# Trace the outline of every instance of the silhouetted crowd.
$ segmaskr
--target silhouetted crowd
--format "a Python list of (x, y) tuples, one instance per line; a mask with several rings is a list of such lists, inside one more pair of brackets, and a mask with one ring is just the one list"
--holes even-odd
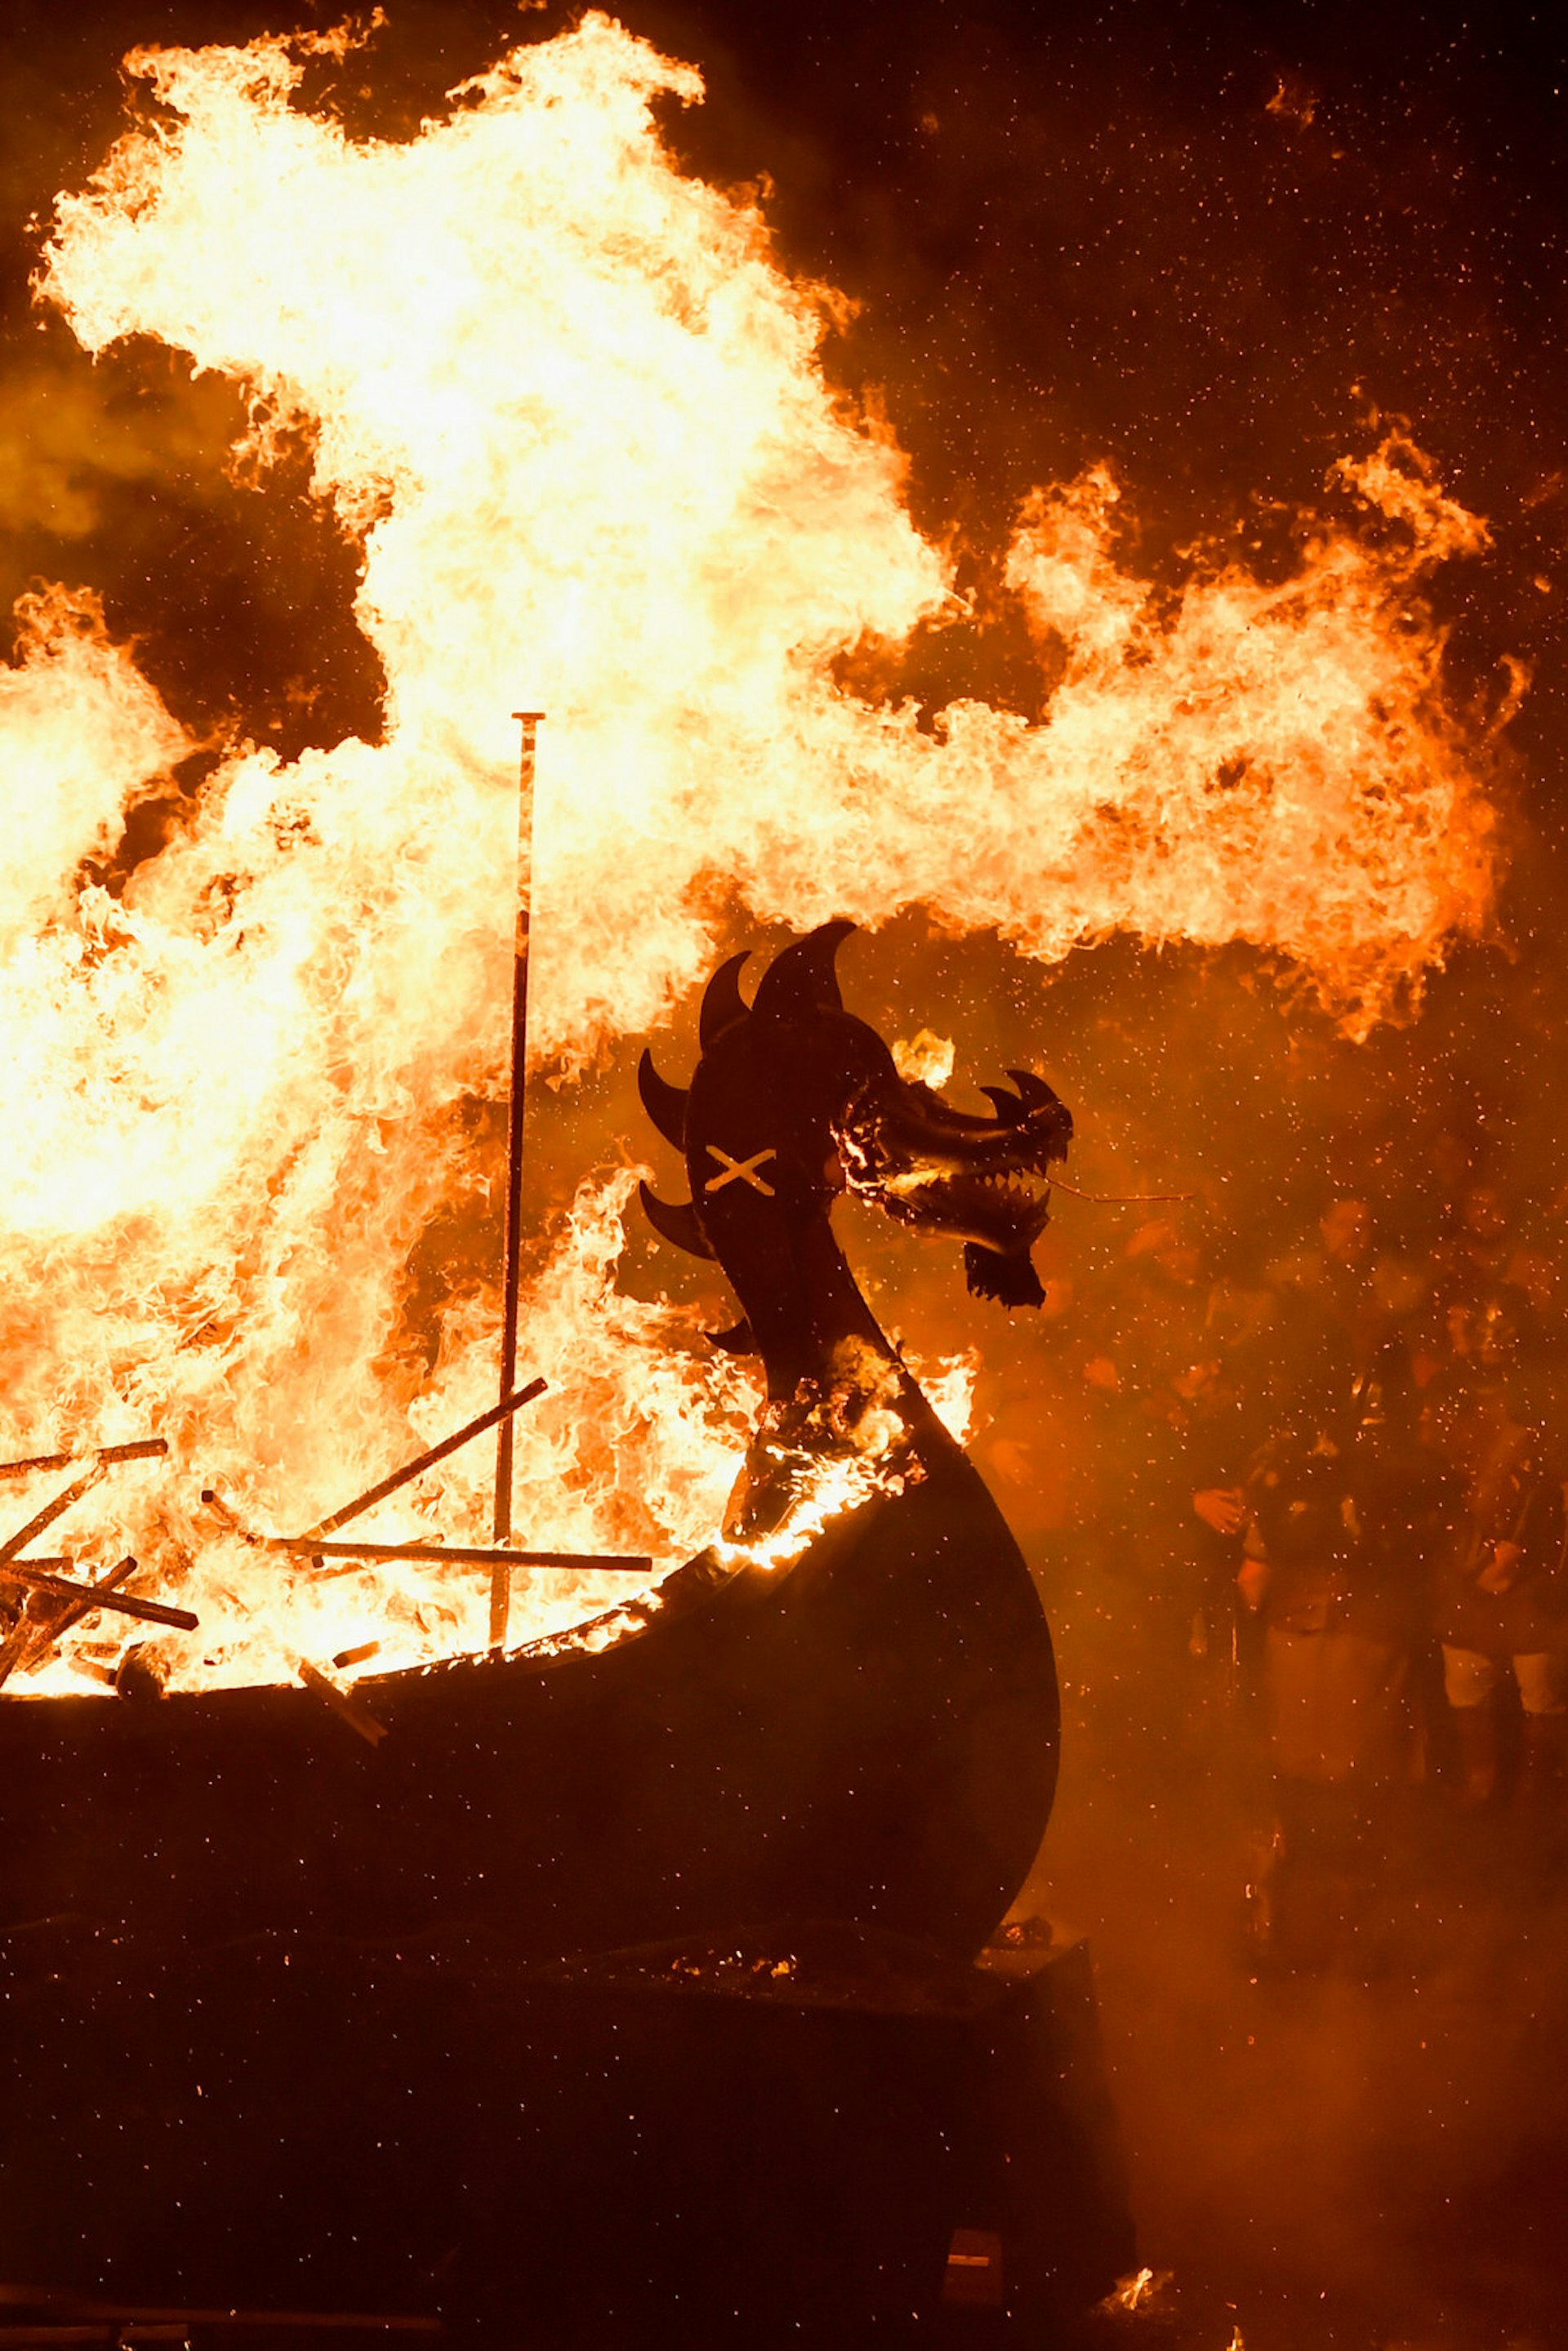
[(1141, 1225), (1097, 1279), (1047, 1300), (1059, 1325), (1058, 1374), (1077, 1384), (1092, 1480), (1064, 1502), (1058, 1533), (1093, 1562), (1078, 1597), (1106, 1619), (1100, 1657), (1115, 1659), (1124, 1746), (1158, 1772), (1171, 1762), (1220, 1768), (1214, 1723), (1225, 1719), (1224, 1769), (1251, 1768), (1268, 1797), (1268, 1853), (1255, 1871), (1254, 1926), (1261, 1945), (1288, 1965), (1314, 1965), (1359, 1927), (1413, 1800), (1462, 1840), (1461, 1818), (1506, 1826), (1511, 1847), (1543, 1860), (1553, 1851), (1568, 1738), (1568, 1333), (1551, 1232), (1521, 1229), (1495, 1184), (1461, 1181), (1416, 1248), (1385, 1246), (1370, 1199), (1331, 1197), (1301, 1245), (1242, 1279), (1207, 1263), (1199, 1231), (1167, 1215)]

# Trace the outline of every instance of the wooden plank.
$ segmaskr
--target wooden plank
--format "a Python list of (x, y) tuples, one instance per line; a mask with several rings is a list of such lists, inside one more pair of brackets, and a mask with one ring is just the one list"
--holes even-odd
[(191, 1631), (198, 1628), (199, 1619), (193, 1612), (123, 1593), (112, 1582), (89, 1585), (66, 1578), (31, 1562), (0, 1559), (0, 1583), (10, 1583), (51, 1595), (68, 1603), (78, 1604), (81, 1616), (102, 1609), (173, 1629)]
[(329, 1561), (371, 1562), (423, 1561), (501, 1567), (529, 1566), (561, 1571), (600, 1572), (645, 1577), (653, 1567), (652, 1556), (625, 1554), (581, 1554), (559, 1551), (507, 1550), (413, 1541), (402, 1544), (325, 1541), (306, 1538), (252, 1537), (258, 1547)]
[(545, 1390), (548, 1383), (538, 1377), (448, 1437), (408, 1463), (335, 1512), (319, 1521), (309, 1532), (311, 1536), (328, 1536), (476, 1437), (497, 1426)]
[(34, 1472), (70, 1468), (79, 1461), (91, 1460), (109, 1465), (133, 1460), (166, 1457), (169, 1448), (165, 1438), (153, 1437), (105, 1447), (43, 1455), (0, 1463), (0, 1479), (19, 1478)]

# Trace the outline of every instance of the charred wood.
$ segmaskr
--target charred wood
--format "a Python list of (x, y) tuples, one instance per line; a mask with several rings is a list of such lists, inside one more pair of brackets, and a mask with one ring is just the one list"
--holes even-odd
[(411, 1561), (488, 1566), (495, 1570), (522, 1566), (565, 1572), (577, 1571), (621, 1573), (646, 1579), (653, 1567), (651, 1554), (583, 1554), (563, 1551), (451, 1545), (437, 1541), (395, 1543), (323, 1540), (312, 1535), (291, 1537), (260, 1534), (246, 1527), (229, 1503), (214, 1488), (203, 1490), (202, 1499), (231, 1532), (249, 1545), (317, 1562), (329, 1575), (350, 1572), (353, 1562)]
[(377, 1719), (353, 1692), (343, 1689), (308, 1660), (300, 1659), (297, 1661), (297, 1673), (303, 1686), (325, 1702), (362, 1739), (374, 1749), (386, 1735), (386, 1726)]
[(22, 1527), (0, 1543), (0, 1562), (11, 1561), (26, 1547), (27, 1543), (42, 1532), (100, 1480), (104, 1474), (104, 1463), (95, 1459), (89, 1468), (45, 1505)]
[(126, 1556), (92, 1590), (93, 1596), (49, 1606), (36, 1595), (0, 1645), (0, 1687), (13, 1671), (31, 1665), (96, 1608), (104, 1604), (104, 1594), (115, 1590), (136, 1571), (138, 1562), (133, 1556)]
[(106, 1466), (134, 1460), (167, 1457), (168, 1442), (160, 1437), (84, 1451), (60, 1452), (0, 1463), (0, 1479), (16, 1479), (36, 1472), (70, 1468), (79, 1461), (92, 1460)]
[[(386, 1544), (323, 1541), (300, 1538), (251, 1537), (262, 1548), (307, 1556), (325, 1562), (377, 1562), (423, 1561), (490, 1566), (494, 1569), (523, 1566), (561, 1571), (601, 1572), (646, 1577), (653, 1565), (650, 1555), (572, 1553), (560, 1551), (530, 1551), (414, 1542)], [(343, 1568), (333, 1567), (327, 1573), (343, 1573)]]
[[(61, 1576), (35, 1562), (0, 1558), (0, 1583), (16, 1584), (75, 1605), (78, 1619), (99, 1608), (177, 1630), (196, 1630), (200, 1619), (191, 1611), (125, 1593), (111, 1581), (98, 1585), (85, 1584)], [(51, 1628), (49, 1639), (58, 1638), (57, 1631)], [(132, 1571), (137, 1563), (133, 1559), (127, 1565)]]

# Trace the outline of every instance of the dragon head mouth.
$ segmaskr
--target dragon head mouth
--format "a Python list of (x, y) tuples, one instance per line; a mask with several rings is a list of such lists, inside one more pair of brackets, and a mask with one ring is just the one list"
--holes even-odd
[(932, 1088), (892, 1076), (872, 1081), (860, 1090), (833, 1130), (848, 1188), (917, 1233), (963, 1240), (969, 1289), (1008, 1305), (1040, 1304), (1044, 1294), (1029, 1251), (1050, 1217), (1050, 1166), (1064, 1158), (1072, 1130), (1071, 1116), (1050, 1086), (1030, 1071), (1009, 1071), (1014, 1089), (985, 1088), (997, 1110), (994, 1118), (975, 1117), (954, 1109)]

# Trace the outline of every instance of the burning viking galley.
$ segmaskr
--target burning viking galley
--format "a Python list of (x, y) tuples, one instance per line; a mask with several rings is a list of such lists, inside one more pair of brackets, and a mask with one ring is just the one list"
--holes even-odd
[[(16, 2099), (39, 2156), (5, 2257), (16, 2275), (122, 2311), (224, 2305), (427, 2324), (455, 2278), (491, 2319), (509, 2294), (569, 2340), (570, 2294), (513, 2271), (496, 2188), (524, 2162), (538, 2241), (580, 2226), (565, 2189), (615, 2177), (603, 2325), (645, 2324), (650, 2274), (717, 2342), (747, 2288), (691, 2220), (747, 2249), (769, 2291), (747, 2329), (934, 2327), (956, 2304), (1050, 2320), (1135, 2266), (1081, 1959), (1010, 1914), (1045, 1834), (1057, 1764), (1057, 1695), (1047, 1623), (1016, 1541), (964, 1448), (989, 1330), (1045, 1297), (1032, 1253), (1074, 1134), (1049, 1020), (1005, 1063), (878, 953), (913, 918), (1046, 974), (1100, 941), (1253, 952), (1347, 1040), (1409, 1017), (1453, 940), (1486, 933), (1500, 869), (1488, 726), (1446, 694), (1434, 582), (1489, 540), (1406, 424), (1375, 418), (1334, 457), (1281, 562), (1202, 545), (1175, 588), (1136, 568), (1115, 472), (1097, 461), (1017, 499), (996, 580), (1044, 682), (1036, 711), (959, 691), (934, 710), (895, 686), (899, 652), (974, 622), (953, 548), (916, 524), (894, 435), (830, 379), (841, 298), (785, 266), (761, 193), (723, 187), (681, 163), (675, 126), (705, 96), (700, 72), (599, 12), (503, 50), (402, 137), (357, 131), (333, 91), (376, 77), (374, 24), (127, 56), (128, 122), (36, 229), (37, 315), (95, 359), (148, 350), (231, 406), (234, 496), (302, 503), (351, 559), (351, 632), (377, 681), (362, 727), (281, 750), (245, 724), (188, 725), (83, 578), (29, 588), (0, 695), (11, 817), (3, 907), (9, 1115), (0, 1656), (6, 1924), (27, 2051)], [(826, 2013), (904, 2033), (893, 2077), (919, 2085), (904, 2166), (807, 2283), (778, 2288), (785, 2219), (737, 2218), (717, 2179), (666, 2206), (592, 2102), (615, 2033), (666, 2174), (693, 2159), (692, 2083), (775, 2081)], [(873, 1222), (953, 1267), (941, 1329), (886, 1331), (855, 1276)], [(976, 2122), (1043, 2013), (1077, 2090)], [(613, 1066), (641, 1071), (618, 1129), (578, 1108)], [(783, 2100), (772, 2120), (808, 2173), (822, 2119)], [(387, 2122), (392, 2050), (422, 2116), (417, 2150)], [(962, 2094), (939, 2086), (921, 2022), (963, 2043)], [(998, 2179), (1014, 2158), (1040, 2191), (1021, 2215)]]

